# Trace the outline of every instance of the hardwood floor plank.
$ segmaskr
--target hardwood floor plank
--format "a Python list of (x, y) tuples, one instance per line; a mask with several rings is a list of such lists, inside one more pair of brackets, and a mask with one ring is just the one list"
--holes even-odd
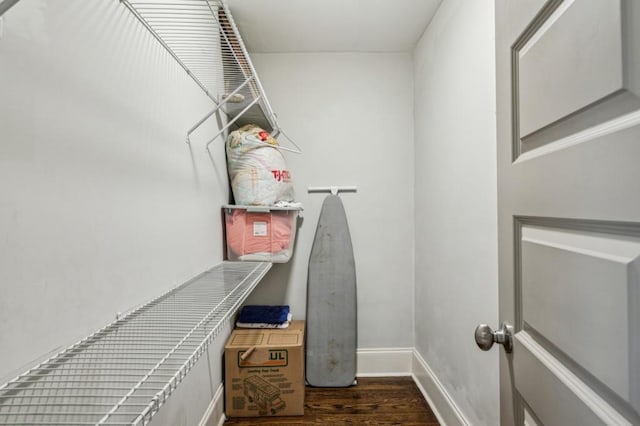
[(384, 425), (435, 426), (440, 424), (420, 392), (418, 388), (410, 377), (386, 377), (382, 378), (358, 378), (357, 385), (347, 388), (319, 388), (307, 387), (305, 391), (305, 416), (277, 417), (232, 418), (226, 421), (224, 425)]

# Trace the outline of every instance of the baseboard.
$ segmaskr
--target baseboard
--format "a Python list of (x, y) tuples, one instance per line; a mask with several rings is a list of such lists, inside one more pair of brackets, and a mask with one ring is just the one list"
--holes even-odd
[(216, 391), (212, 400), (209, 406), (205, 412), (198, 426), (222, 426), (226, 419), (224, 412), (224, 387), (221, 383)]
[(413, 348), (398, 348), (386, 349), (359, 349), (357, 352), (357, 371), (356, 375), (360, 377), (406, 376), (411, 376), (411, 369), (413, 353)]
[(413, 352), (412, 375), (417, 385), (440, 423), (447, 426), (469, 426), (470, 424), (466, 419), (455, 403), (422, 356), (415, 350)]

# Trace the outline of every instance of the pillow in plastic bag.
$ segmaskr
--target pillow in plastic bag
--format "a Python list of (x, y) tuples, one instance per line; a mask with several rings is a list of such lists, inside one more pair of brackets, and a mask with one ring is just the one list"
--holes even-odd
[(292, 180), (284, 158), (278, 147), (278, 142), (266, 131), (255, 125), (245, 125), (229, 135), (226, 146), (228, 171), (235, 203), (239, 205), (272, 205), (280, 201), (289, 202), (294, 200)]

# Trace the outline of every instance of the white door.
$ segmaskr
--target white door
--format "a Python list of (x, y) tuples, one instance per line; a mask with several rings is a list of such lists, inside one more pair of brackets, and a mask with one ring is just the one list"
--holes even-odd
[(502, 424), (581, 425), (640, 425), (640, 0), (497, 0), (496, 19), (499, 226), (500, 318), (514, 326), (513, 351), (510, 355), (501, 347), (501, 404)]

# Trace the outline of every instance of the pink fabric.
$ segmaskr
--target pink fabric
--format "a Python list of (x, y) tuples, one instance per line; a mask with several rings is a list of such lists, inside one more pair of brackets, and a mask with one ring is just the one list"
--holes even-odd
[[(237, 256), (255, 253), (276, 253), (283, 250), (288, 249), (290, 245), (292, 220), (290, 211), (273, 211), (270, 213), (251, 213), (241, 209), (235, 209), (232, 214), (226, 214), (226, 232), (227, 244), (230, 250)], [(267, 231), (265, 235), (260, 235), (254, 236), (254, 226), (256, 222), (266, 222)]]

